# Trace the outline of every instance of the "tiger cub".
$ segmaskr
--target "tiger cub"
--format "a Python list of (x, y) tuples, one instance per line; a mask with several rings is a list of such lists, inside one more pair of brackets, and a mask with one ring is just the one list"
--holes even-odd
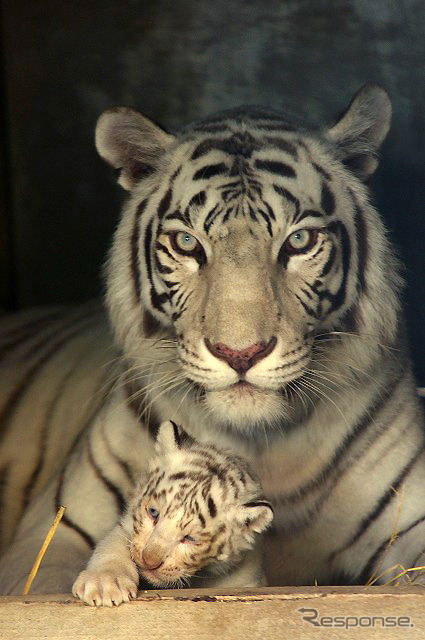
[(204, 569), (195, 586), (224, 587), (244, 587), (265, 584), (259, 551), (255, 547), (255, 533), (261, 533), (272, 522), (273, 512), (270, 503), (262, 499), (262, 488), (242, 459), (213, 445), (200, 444), (172, 421), (160, 424), (155, 447), (157, 455), (151, 461), (147, 475), (142, 476), (134, 489), (123, 519), (99, 542), (85, 570), (80, 573), (72, 588), (73, 594), (89, 604), (109, 606), (118, 605), (136, 596), (140, 576), (156, 587), (184, 585), (200, 568)]

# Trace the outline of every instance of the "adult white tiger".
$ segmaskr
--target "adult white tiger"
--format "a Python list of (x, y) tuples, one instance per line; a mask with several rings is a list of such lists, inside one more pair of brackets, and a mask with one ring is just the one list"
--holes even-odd
[[(96, 140), (99, 153), (121, 173), (119, 183), (131, 192), (109, 258), (107, 300), (117, 341), (123, 353), (122, 373), (106, 401), (99, 399), (68, 425), (64, 397), (79, 411), (92, 393), (82, 376), (77, 396), (65, 381), (66, 372), (78, 380), (78, 368), (64, 369), (63, 351), (78, 356), (64, 333), (57, 348), (22, 346), (21, 361), (33, 363), (21, 387), (12, 386), (2, 414), (7, 448), (1, 462), (8, 491), (3, 495), (7, 536), (22, 506), (21, 487), (39, 495), (29, 505), (1, 565), (2, 591), (19, 591), (58, 503), (66, 504), (67, 512), (34, 585), (36, 591), (68, 591), (96, 541), (114, 524), (133, 476), (146, 466), (152, 448), (151, 434), (162, 419), (174, 418), (198, 439), (229, 447), (250, 459), (275, 510), (274, 530), (266, 542), (266, 568), (270, 584), (364, 582), (378, 565), (381, 571), (397, 562), (411, 567), (425, 548), (425, 473), (423, 420), (406, 351), (398, 295), (402, 281), (382, 224), (362, 183), (377, 167), (376, 153), (388, 130), (391, 110), (387, 93), (377, 86), (363, 87), (334, 127), (313, 134), (287, 122), (283, 114), (258, 108), (235, 109), (194, 124), (175, 138), (129, 108), (107, 111), (98, 122)], [(58, 366), (64, 378), (64, 395), (55, 400), (45, 400), (33, 377), (36, 372), (46, 380), (59, 380)], [(78, 344), (88, 358), (84, 339), (103, 339), (93, 328), (90, 314), (83, 309), (79, 322), (87, 324)], [(34, 437), (50, 441), (44, 460), (33, 453)], [(61, 442), (52, 426), (55, 402), (61, 402)], [(16, 452), (24, 418), (26, 458)], [(56, 455), (56, 473), (41, 492), (49, 473)], [(65, 315), (69, 332), (77, 332), (74, 321)], [(399, 538), (388, 548), (388, 542), (396, 527)], [(99, 361), (109, 360), (109, 354), (98, 354)], [(27, 403), (38, 390), (38, 402)], [(55, 318), (56, 341), (61, 326)], [(35, 429), (26, 427), (32, 414)], [(30, 325), (22, 333), (33, 336)]]

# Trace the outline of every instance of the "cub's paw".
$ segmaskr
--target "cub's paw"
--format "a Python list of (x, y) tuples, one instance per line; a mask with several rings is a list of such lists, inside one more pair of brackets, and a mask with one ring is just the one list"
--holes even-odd
[(73, 595), (79, 598), (91, 606), (117, 606), (124, 602), (127, 602), (137, 595), (137, 585), (133, 578), (128, 575), (122, 574), (121, 575), (109, 572), (97, 572), (88, 570), (84, 570), (79, 575), (73, 585), (72, 590)]

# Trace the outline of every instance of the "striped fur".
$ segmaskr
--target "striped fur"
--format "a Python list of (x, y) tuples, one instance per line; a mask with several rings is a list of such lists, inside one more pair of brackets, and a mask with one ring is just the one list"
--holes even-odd
[[(135, 476), (145, 470), (152, 455), (152, 442), (161, 421), (172, 418), (198, 440), (232, 450), (249, 460), (275, 510), (273, 532), (265, 536), (265, 563), (269, 584), (330, 584), (342, 575), (355, 584), (396, 564), (411, 565), (424, 551), (425, 507), (422, 489), (425, 477), (423, 417), (412, 377), (399, 298), (402, 285), (393, 251), (363, 182), (377, 167), (376, 154), (388, 130), (391, 110), (387, 94), (377, 86), (369, 86), (360, 91), (334, 126), (314, 133), (287, 121), (281, 113), (257, 108), (236, 109), (193, 124), (174, 137), (130, 109), (108, 110), (99, 120), (96, 137), (99, 153), (121, 173), (120, 182), (130, 192), (107, 264), (107, 302), (116, 340), (123, 356), (117, 382), (92, 413), (69, 420), (84, 403), (89, 390), (66, 385), (64, 360), (77, 359), (77, 323), (56, 347), (44, 346), (46, 359), (34, 360), (30, 346), (37, 343), (37, 314), (22, 344), (10, 328), (7, 344), (18, 348), (4, 360), (9, 399), (4, 408), (3, 430), (11, 442), (1, 460), (6, 541), (26, 503), (20, 492), (29, 485), (31, 500), (0, 568), (0, 583), (4, 592), (19, 590), (57, 505), (64, 502), (68, 509), (33, 588), (39, 591), (68, 590), (96, 542), (114, 525), (123, 508)], [(52, 448), (40, 463), (35, 452), (52, 418)], [(49, 381), (66, 387), (66, 396), (42, 395)], [(60, 429), (49, 413), (49, 403), (60, 402), (63, 411)], [(107, 362), (106, 351), (92, 357)], [(89, 333), (90, 316), (87, 311), (84, 326)], [(104, 335), (92, 329), (93, 341)], [(36, 483), (29, 482), (38, 464)], [(95, 359), (93, 375), (101, 378)], [(25, 429), (31, 416), (35, 428)], [(43, 390), (37, 374), (44, 374)]]
[(85, 570), (79, 575), (73, 587), (73, 594), (89, 604), (111, 606), (127, 601), (136, 595), (140, 575), (156, 587), (188, 585), (190, 577), (192, 586), (222, 587), (227, 585), (249, 587), (265, 584), (265, 578), (261, 566), (261, 555), (254, 547), (254, 533), (261, 533), (270, 523), (273, 516), (272, 507), (262, 496), (262, 488), (249, 471), (245, 461), (212, 445), (199, 444), (173, 423), (168, 421), (161, 424), (157, 438), (157, 455), (150, 461), (148, 474), (143, 473), (134, 490), (125, 516), (98, 545)]

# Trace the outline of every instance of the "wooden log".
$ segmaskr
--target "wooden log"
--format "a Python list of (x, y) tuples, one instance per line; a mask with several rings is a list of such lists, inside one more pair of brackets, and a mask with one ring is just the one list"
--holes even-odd
[(223, 638), (227, 640), (269, 639), (274, 640), (322, 638), (399, 639), (425, 638), (425, 589), (418, 587), (388, 588), (378, 587), (286, 587), (243, 590), (228, 592), (217, 590), (184, 590), (140, 591), (137, 600), (114, 608), (92, 608), (68, 595), (8, 596), (0, 598), (0, 639), (5, 640), (34, 640), (41, 638), (75, 640), (107, 639), (192, 640), (217, 640)]

